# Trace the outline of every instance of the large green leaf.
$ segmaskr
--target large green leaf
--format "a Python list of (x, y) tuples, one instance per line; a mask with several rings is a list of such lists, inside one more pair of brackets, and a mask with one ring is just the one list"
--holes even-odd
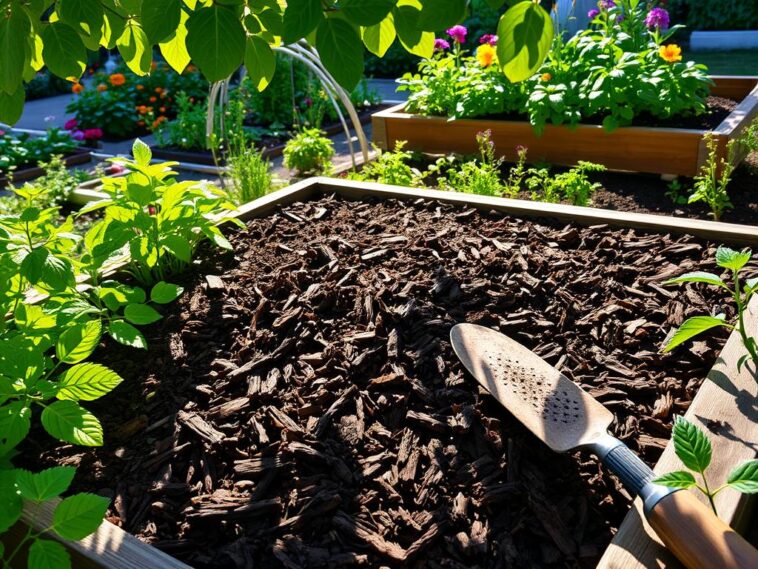
[(167, 304), (172, 302), (182, 294), (183, 288), (177, 285), (163, 281), (156, 283), (151, 290), (150, 295), (151, 301), (160, 304)]
[(28, 569), (69, 569), (71, 566), (71, 561), (69, 553), (61, 543), (51, 540), (36, 538), (29, 549), (28, 558)]
[(673, 430), (673, 440), (676, 454), (686, 467), (693, 471), (702, 472), (709, 466), (712, 454), (712, 448), (710, 442), (702, 431), (697, 426), (680, 416), (677, 416), (675, 422)]
[(323, 20), (322, 0), (289, 0), (283, 14), (283, 32), (282, 39), (284, 44), (289, 44), (295, 42), (311, 33), (319, 24)]
[(372, 26), (361, 28), (361, 34), (363, 42), (368, 50), (379, 57), (383, 57), (396, 38), (396, 32), (394, 22), (394, 17), (391, 12), (383, 21), (378, 24)]
[(12, 125), (16, 123), (21, 118), (23, 111), (25, 99), (25, 89), (20, 83), (17, 89), (13, 94), (8, 94), (0, 89), (0, 122)]
[(61, 400), (88, 401), (95, 400), (111, 391), (122, 382), (122, 378), (112, 370), (100, 364), (87, 362), (79, 364), (68, 369), (59, 379), (59, 390), (56, 397)]
[[(351, 22), (360, 26), (370, 26), (378, 24), (386, 18), (396, 3), (396, 0), (341, 0), (340, 5), (341, 13)], [(454, 0), (461, 1), (465, 4), (465, 0)]]
[(138, 75), (146, 75), (151, 71), (152, 51), (151, 45), (145, 32), (135, 21), (129, 21), (116, 43), (118, 49), (125, 62), (131, 71)]
[(52, 73), (64, 78), (79, 78), (85, 69), (86, 63), (86, 48), (80, 37), (74, 29), (62, 22), (55, 22), (44, 27), (41, 35), (43, 42), (43, 57), (46, 64)]
[(179, 24), (176, 29), (175, 33), (159, 44), (160, 51), (168, 64), (178, 73), (182, 73), (191, 60), (189, 53), (186, 46), (186, 37), (187, 35), (186, 22), (189, 16), (182, 10)]
[(0, 14), (0, 63), (0, 90), (7, 95), (12, 95), (16, 93), (22, 82), (23, 75), (30, 53), (27, 42), (31, 27), (30, 21), (25, 12), (16, 6), (6, 18), (4, 14)]
[(159, 320), (162, 318), (161, 314), (151, 307), (145, 304), (128, 304), (124, 310), (125, 319), (134, 324), (141, 325), (150, 324)]
[(668, 473), (654, 479), (652, 482), (663, 486), (677, 488), (682, 488), (684, 489), (692, 487), (696, 485), (696, 481), (693, 475), (687, 471), (677, 471)]
[(743, 493), (753, 494), (758, 493), (758, 459), (754, 459), (746, 462), (732, 470), (728, 477), (727, 483), (733, 488)]
[(461, 22), (465, 18), (467, 4), (466, 0), (424, 0), (418, 22), (418, 25), (421, 30), (433, 32), (443, 30)]
[(702, 316), (692, 317), (683, 323), (671, 338), (668, 343), (663, 349), (664, 353), (669, 352), (684, 342), (698, 335), (703, 332), (715, 327), (726, 325), (725, 319), (725, 315), (722, 314), (716, 317)]
[(141, 17), (141, 21), (143, 29), (151, 45), (156, 44), (168, 39), (172, 35), (179, 25), (181, 14), (181, 0), (150, 0), (143, 3)]
[(262, 91), (268, 86), (274, 75), (276, 67), (276, 58), (271, 48), (268, 43), (259, 37), (255, 36), (247, 37), (244, 61), (248, 73), (253, 83), (258, 91)]
[(37, 473), (33, 473), (25, 470), (19, 470), (17, 476), (17, 485), (22, 497), (27, 500), (40, 503), (51, 499), (60, 495), (68, 489), (75, 475), (76, 471), (76, 467), (59, 466), (61, 467), (52, 467)]
[(102, 326), (101, 321), (97, 319), (78, 324), (68, 328), (60, 335), (56, 344), (56, 355), (60, 361), (70, 364), (75, 364), (89, 357), (99, 343), (102, 332)]
[(42, 413), (41, 418), (42, 425), (50, 435), (63, 441), (84, 446), (101, 446), (103, 442), (103, 433), (101, 424), (95, 416), (75, 402), (68, 399), (54, 402), (46, 407)]
[(510, 8), (500, 19), (497, 30), (499, 38), (497, 49), (498, 60), (509, 80), (513, 82), (519, 82), (527, 79), (537, 71), (545, 59), (552, 43), (553, 33), (553, 23), (548, 13), (537, 4), (527, 1), (523, 1)]
[(0, 407), (0, 457), (12, 449), (25, 438), (30, 429), (31, 423), (31, 411), (26, 402), (20, 401), (16, 401)]
[(245, 31), (239, 19), (232, 10), (219, 6), (215, 6), (208, 8), (203, 8), (193, 13), (187, 23), (187, 31), (186, 46), (193, 61), (203, 73), (206, 78), (211, 82), (221, 81), (229, 77), (242, 64), (245, 53)]
[(16, 485), (17, 471), (10, 469), (0, 469), (0, 534), (2, 534), (16, 523), (20, 517), (23, 510), (23, 501), (17, 490)]
[(108, 332), (110, 336), (118, 342), (125, 345), (141, 349), (147, 349), (147, 343), (142, 333), (136, 328), (130, 324), (124, 321), (112, 321), (108, 327)]
[(337, 82), (349, 92), (357, 85), (361, 78), (363, 71), (363, 52), (360, 48), (361, 40), (356, 28), (346, 21), (336, 18), (329, 18), (324, 20), (319, 24), (316, 35), (316, 45), (321, 61)]
[(738, 271), (745, 266), (750, 259), (752, 254), (751, 250), (743, 251), (736, 251), (722, 246), (718, 248), (715, 256), (717, 264), (721, 267), (735, 271)]
[(428, 58), (432, 56), (434, 49), (434, 34), (431, 32), (421, 31), (418, 27), (418, 20), (421, 12), (417, 7), (406, 5), (393, 8), (394, 23), (398, 38), (405, 49), (409, 52), (420, 57)]
[(109, 11), (105, 11), (104, 15), (101, 39), (100, 42), (102, 47), (109, 49), (114, 49), (118, 40), (124, 32), (127, 20), (114, 13)]
[(53, 530), (63, 538), (76, 541), (83, 539), (98, 529), (110, 503), (109, 499), (89, 493), (81, 493), (66, 498), (59, 503), (53, 514)]
[(81, 33), (89, 37), (95, 46), (100, 42), (102, 33), (104, 12), (100, 3), (90, 0), (59, 0), (57, 6), (57, 10), (61, 20), (62, 21)]

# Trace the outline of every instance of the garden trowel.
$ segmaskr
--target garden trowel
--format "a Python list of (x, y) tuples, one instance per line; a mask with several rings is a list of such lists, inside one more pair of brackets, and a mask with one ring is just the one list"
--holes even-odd
[(715, 515), (690, 492), (662, 486), (652, 482), (655, 476), (652, 470), (622, 442), (609, 434), (607, 430), (613, 419), (613, 413), (540, 357), (519, 343), (496, 331), (478, 325), (460, 324), (451, 329), (451, 341), (454, 351), (471, 374), (515, 417), (554, 451), (561, 452), (582, 448), (592, 452), (617, 475), (624, 485), (642, 499), (645, 516), (664, 544), (690, 569), (719, 569), (758, 568), (758, 551)]

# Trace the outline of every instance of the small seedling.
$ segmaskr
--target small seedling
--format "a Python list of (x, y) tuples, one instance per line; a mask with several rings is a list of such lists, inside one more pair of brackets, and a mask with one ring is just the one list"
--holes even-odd
[(676, 205), (687, 205), (689, 198), (686, 186), (677, 178), (668, 183), (668, 191), (664, 194)]
[[(681, 470), (665, 474), (652, 481), (657, 484), (669, 487), (682, 489), (695, 488), (707, 496), (714, 514), (718, 515), (714, 500), (715, 496), (726, 488), (731, 488), (741, 493), (752, 494), (758, 493), (758, 458), (745, 462), (731, 471), (726, 482), (714, 490), (710, 489), (705, 473), (711, 461), (712, 455), (712, 444), (700, 428), (678, 415), (675, 420), (672, 438), (676, 454), (688, 470)], [(693, 473), (699, 474), (702, 481), (702, 486), (696, 479)]]
[(716, 261), (717, 265), (731, 272), (732, 289), (719, 275), (706, 272), (693, 272), (665, 281), (663, 285), (669, 285), (683, 283), (704, 283), (723, 288), (730, 293), (736, 304), (738, 313), (735, 324), (728, 323), (724, 314), (720, 314), (716, 316), (696, 316), (688, 319), (682, 324), (663, 349), (664, 352), (669, 352), (684, 342), (710, 329), (717, 327), (725, 327), (731, 330), (737, 330), (748, 353), (742, 356), (738, 362), (738, 372), (748, 359), (752, 359), (758, 372), (758, 343), (755, 338), (748, 336), (745, 324), (745, 312), (754, 293), (758, 292), (758, 278), (750, 278), (742, 282), (739, 275), (740, 270), (750, 261), (752, 252), (748, 250), (743, 252), (735, 251), (726, 247), (719, 247), (716, 253)]

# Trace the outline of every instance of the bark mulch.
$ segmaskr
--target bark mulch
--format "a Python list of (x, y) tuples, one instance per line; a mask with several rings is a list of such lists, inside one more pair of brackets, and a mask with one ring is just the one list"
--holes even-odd
[(672, 417), (686, 410), (726, 338), (714, 333), (668, 356), (659, 353), (666, 335), (686, 317), (715, 310), (734, 313), (721, 292), (699, 285), (680, 290), (661, 287), (661, 281), (686, 270), (713, 270), (714, 246), (693, 238), (523, 220), (420, 200), (408, 205), (393, 200), (351, 202), (325, 196), (250, 222), (232, 238), (236, 251), (225, 256), (213, 251), (183, 281), (187, 291), (147, 333), (150, 348), (147, 354), (110, 344), (98, 353), (126, 379), (112, 395), (88, 406), (105, 422), (107, 446), (97, 449), (63, 446), (49, 452), (50, 439), (25, 451), (27, 465), (78, 464), (77, 490), (91, 490), (114, 499), (107, 519), (195, 567), (266, 567), (561, 568), (594, 566), (630, 506), (631, 496), (588, 454), (557, 455), (549, 451), (468, 377), (452, 352), (448, 337), (451, 326), (464, 320), (496, 328), (526, 344), (592, 393), (616, 415), (613, 431), (652, 465), (669, 439)]

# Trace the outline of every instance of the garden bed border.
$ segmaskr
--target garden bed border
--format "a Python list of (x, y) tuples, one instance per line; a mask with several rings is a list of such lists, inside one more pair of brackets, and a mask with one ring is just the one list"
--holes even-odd
[[(710, 76), (715, 83), (710, 93), (739, 101), (738, 105), (714, 130), (677, 128), (635, 127), (621, 127), (608, 134), (600, 125), (579, 124), (575, 129), (564, 126), (547, 125), (539, 138), (528, 121), (491, 120), (487, 119), (449, 119), (445, 117), (415, 115), (404, 112), (405, 102), (374, 114), (372, 119), (374, 143), (383, 150), (393, 150), (397, 141), (407, 141), (405, 149), (434, 153), (477, 154), (476, 134), (490, 129), (497, 151), (511, 161), (515, 160), (516, 146), (527, 146), (529, 162), (545, 161), (554, 165), (573, 166), (580, 160), (600, 163), (612, 170), (644, 172), (657, 174), (694, 177), (708, 158), (708, 151), (702, 136), (712, 131), (719, 141), (719, 158), (726, 157), (726, 143), (738, 137), (754, 118), (758, 117), (758, 76)], [(740, 162), (745, 156), (745, 152), (737, 152), (736, 161)]]
[[(66, 168), (91, 162), (93, 149), (84, 147), (77, 149), (62, 158), (63, 163)], [(20, 182), (30, 181), (45, 174), (45, 170), (38, 166), (31, 166), (13, 171), (12, 181), (14, 184)], [(4, 176), (0, 176), (0, 189), (10, 185), (10, 180)]]
[[(493, 210), (525, 218), (545, 218), (577, 222), (586, 226), (607, 225), (664, 233), (688, 233), (712, 240), (758, 246), (758, 227), (555, 204), (550, 204), (433, 190), (423, 190), (319, 177), (307, 179), (241, 206), (235, 216), (244, 221), (269, 214), (277, 208), (322, 195), (336, 194), (347, 199), (377, 198), (411, 200), (430, 200), (488, 211)], [(745, 368), (737, 374), (736, 363), (743, 349), (738, 334), (733, 332), (710, 373), (696, 395), (685, 416), (702, 426), (710, 419), (726, 421), (730, 428), (725, 434), (709, 433), (716, 452), (709, 473), (720, 478), (729, 469), (741, 461), (754, 458), (755, 452), (748, 442), (755, 433), (755, 426), (741, 409), (750, 409), (758, 394), (758, 385)], [(74, 557), (77, 567), (115, 569), (151, 569), (156, 566), (171, 569), (187, 569), (187, 565), (132, 536), (106, 520), (95, 534), (78, 543), (64, 543)], [(665, 559), (668, 567), (677, 567), (642, 522), (638, 509), (632, 508), (598, 566), (604, 569), (638, 569), (655, 566), (659, 559)], [(723, 519), (737, 528), (745, 521), (748, 503), (745, 495), (727, 491), (719, 495), (717, 501)], [(660, 473), (678, 467), (670, 441), (655, 469)], [(92, 190), (76, 190), (72, 196), (75, 203), (82, 203), (102, 199), (102, 194)], [(758, 296), (751, 304), (746, 322), (751, 331), (758, 335)], [(52, 505), (43, 511), (46, 516), (51, 515)], [(23, 532), (22, 524), (17, 524), (15, 532)]]

